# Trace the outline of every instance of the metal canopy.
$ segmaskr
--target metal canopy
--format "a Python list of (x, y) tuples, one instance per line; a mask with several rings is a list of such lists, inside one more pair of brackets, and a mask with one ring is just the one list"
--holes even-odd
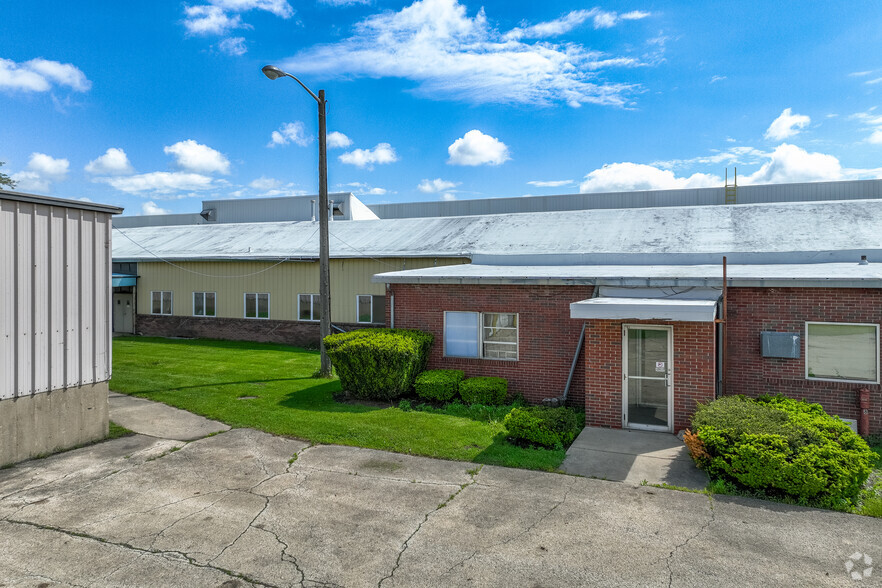
[(631, 289), (615, 288), (605, 289), (601, 288), (597, 297), (570, 304), (571, 318), (578, 319), (597, 319), (656, 320), (686, 322), (713, 322), (716, 316), (716, 304), (722, 292), (716, 289), (690, 288), (680, 291), (676, 291), (670, 288), (635, 288)]

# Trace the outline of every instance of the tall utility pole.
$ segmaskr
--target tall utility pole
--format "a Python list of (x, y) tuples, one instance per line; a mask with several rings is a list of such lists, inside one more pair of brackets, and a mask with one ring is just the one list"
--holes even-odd
[(319, 289), (321, 313), (320, 320), (320, 351), (321, 359), (320, 376), (327, 377), (331, 375), (331, 364), (325, 348), (324, 338), (330, 334), (331, 328), (330, 282), (329, 263), (329, 231), (328, 222), (330, 213), (328, 195), (327, 161), (326, 144), (326, 104), (324, 90), (320, 90), (317, 96), (296, 77), (270, 64), (262, 68), (263, 73), (272, 81), (281, 77), (289, 77), (293, 79), (316, 100), (318, 107), (319, 137), (319, 208), (318, 213), (320, 240), (319, 254), (320, 284)]

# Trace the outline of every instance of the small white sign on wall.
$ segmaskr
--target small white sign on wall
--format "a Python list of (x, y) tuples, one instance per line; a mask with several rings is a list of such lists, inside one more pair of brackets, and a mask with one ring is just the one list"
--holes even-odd
[(657, 361), (656, 363), (655, 361), (655, 371), (658, 372), (665, 372), (665, 362), (661, 361)]

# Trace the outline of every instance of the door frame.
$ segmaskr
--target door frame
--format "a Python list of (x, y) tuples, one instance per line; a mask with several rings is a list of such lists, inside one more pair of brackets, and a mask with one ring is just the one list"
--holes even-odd
[[(622, 427), (628, 429), (669, 432), (673, 432), (674, 420), (674, 400), (673, 396), (674, 386), (673, 341), (673, 325), (622, 324)], [(667, 332), (667, 373), (667, 427), (633, 423), (629, 423), (628, 404), (628, 330), (654, 330)]]

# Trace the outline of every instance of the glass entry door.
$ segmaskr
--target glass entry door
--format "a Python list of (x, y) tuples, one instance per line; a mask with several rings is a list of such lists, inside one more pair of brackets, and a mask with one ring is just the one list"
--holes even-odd
[(673, 374), (672, 369), (672, 327), (629, 326), (625, 325), (623, 333), (623, 425), (628, 428), (671, 431), (673, 418), (672, 407)]

